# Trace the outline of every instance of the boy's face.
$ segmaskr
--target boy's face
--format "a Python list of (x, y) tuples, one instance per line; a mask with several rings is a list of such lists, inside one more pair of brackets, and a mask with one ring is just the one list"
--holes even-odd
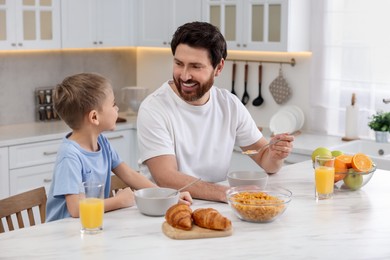
[(112, 90), (111, 88), (107, 90), (107, 94), (106, 98), (103, 103), (101, 109), (98, 111), (99, 127), (103, 130), (101, 131), (114, 130), (116, 126), (116, 121), (118, 117), (118, 107), (116, 104), (114, 95)]
[(185, 44), (179, 44), (176, 49), (174, 57), (173, 74), (174, 83), (181, 98), (193, 105), (202, 105), (206, 103), (209, 97), (208, 93), (214, 82), (214, 77), (218, 75), (221, 69), (221, 63), (214, 69), (211, 63), (207, 49), (193, 48)]

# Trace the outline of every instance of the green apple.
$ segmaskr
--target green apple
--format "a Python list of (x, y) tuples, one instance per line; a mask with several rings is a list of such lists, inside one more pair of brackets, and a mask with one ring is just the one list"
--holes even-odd
[(346, 177), (343, 180), (346, 186), (352, 190), (357, 190), (362, 186), (363, 182), (363, 178), (362, 174), (358, 173), (351, 173), (353, 174), (348, 173)]
[(312, 156), (312, 160), (313, 162), (315, 161), (315, 157), (320, 155), (321, 156), (332, 156), (332, 155), (331, 151), (327, 148), (323, 147), (319, 147), (315, 149), (312, 153), (311, 158)]
[(341, 151), (337, 150), (332, 150), (334, 151), (331, 151), (332, 156), (336, 157), (340, 155), (341, 155), (345, 154)]

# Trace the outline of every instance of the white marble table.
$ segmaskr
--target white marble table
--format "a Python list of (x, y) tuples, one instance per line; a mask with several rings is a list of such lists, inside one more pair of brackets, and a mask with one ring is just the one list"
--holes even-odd
[(161, 225), (164, 221), (163, 217), (150, 217), (140, 214), (136, 207), (115, 211), (105, 215), (104, 230), (100, 235), (81, 235), (79, 231), (80, 225), (78, 219), (68, 219), (5, 233), (0, 235), (0, 259), (139, 259), (143, 257), (147, 259), (215, 259), (390, 259), (390, 171), (378, 170), (368, 184), (359, 191), (352, 192), (338, 191), (332, 200), (316, 202), (314, 198), (313, 173), (310, 161), (297, 164), (286, 166), (277, 174), (270, 177), (269, 185), (281, 185), (293, 192), (292, 202), (282, 217), (271, 223), (259, 224), (243, 222), (235, 217), (227, 204), (196, 200), (191, 208), (213, 207), (232, 220), (234, 229), (233, 235), (229, 237), (187, 240), (174, 240), (167, 237), (161, 232)]

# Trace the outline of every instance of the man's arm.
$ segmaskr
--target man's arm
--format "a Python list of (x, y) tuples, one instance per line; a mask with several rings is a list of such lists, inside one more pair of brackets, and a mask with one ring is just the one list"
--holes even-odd
[[(182, 187), (195, 180), (196, 178), (185, 174), (178, 171), (177, 163), (176, 159), (174, 155), (161, 155), (147, 160), (145, 163), (149, 169), (152, 176), (158, 186), (171, 188), (178, 189)], [(229, 187), (217, 184), (207, 182), (203, 181), (200, 181), (195, 184), (191, 186), (187, 189), (190, 193), (193, 198), (214, 201), (227, 202), (226, 197), (226, 191)]]

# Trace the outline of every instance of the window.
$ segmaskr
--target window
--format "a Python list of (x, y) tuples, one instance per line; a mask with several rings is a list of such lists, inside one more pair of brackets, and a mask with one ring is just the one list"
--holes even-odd
[(370, 116), (379, 110), (390, 111), (390, 104), (383, 104), (383, 98), (390, 98), (390, 37), (390, 33), (386, 28), (390, 21), (390, 1), (386, 0), (317, 0), (312, 2), (312, 38), (313, 64), (311, 84), (311, 104), (312, 110), (311, 121), (316, 123), (312, 126), (313, 130), (330, 134), (343, 136), (345, 132), (345, 114), (346, 106), (350, 105), (352, 93), (356, 93), (357, 105), (359, 109), (359, 136), (363, 138), (373, 138), (374, 134), (367, 125)]

